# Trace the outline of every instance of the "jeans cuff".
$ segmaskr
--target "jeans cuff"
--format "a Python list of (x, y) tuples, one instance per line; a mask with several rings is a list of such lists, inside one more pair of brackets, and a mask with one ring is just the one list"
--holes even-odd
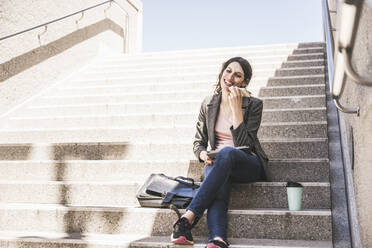
[(197, 210), (190, 207), (187, 207), (186, 210), (187, 212), (188, 210), (194, 213), (197, 217), (201, 218), (203, 216), (203, 212), (201, 213), (200, 214)]

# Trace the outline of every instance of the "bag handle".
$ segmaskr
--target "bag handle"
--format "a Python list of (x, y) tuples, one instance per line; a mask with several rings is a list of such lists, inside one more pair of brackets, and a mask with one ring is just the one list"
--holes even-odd
[[(192, 184), (193, 187), (195, 185), (194, 180), (194, 179), (186, 177), (180, 176), (179, 176), (175, 178), (175, 180), (181, 183), (186, 183), (183, 181), (190, 181)], [(181, 179), (183, 180), (180, 180)]]

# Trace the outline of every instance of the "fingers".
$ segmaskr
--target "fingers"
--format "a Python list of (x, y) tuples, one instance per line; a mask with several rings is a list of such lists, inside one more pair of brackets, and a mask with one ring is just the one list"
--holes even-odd
[(241, 96), (241, 94), (239, 88), (235, 86), (230, 86), (232, 87), (229, 87), (230, 93), (229, 95), (230, 99), (232, 97), (237, 97)]
[(207, 158), (205, 161), (205, 164), (209, 165), (213, 164), (213, 160), (208, 157)]

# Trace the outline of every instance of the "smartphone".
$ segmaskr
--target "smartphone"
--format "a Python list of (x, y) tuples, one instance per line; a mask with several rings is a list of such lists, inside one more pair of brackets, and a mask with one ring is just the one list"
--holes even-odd
[[(208, 157), (214, 160), (215, 159), (217, 155), (220, 150), (220, 149), (218, 150), (212, 150), (207, 152)], [(250, 153), (251, 149), (249, 146), (241, 146), (239, 147), (235, 147), (233, 148), (238, 149), (248, 153), (249, 151)]]

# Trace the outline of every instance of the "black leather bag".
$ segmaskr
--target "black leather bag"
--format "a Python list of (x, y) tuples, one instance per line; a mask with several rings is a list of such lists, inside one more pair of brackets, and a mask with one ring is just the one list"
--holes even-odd
[(192, 178), (180, 177), (172, 178), (174, 177), (169, 177), (163, 174), (151, 174), (144, 184), (137, 193), (136, 197), (142, 207), (149, 207), (164, 208), (173, 205), (179, 208), (186, 208), (189, 204), (198, 191), (199, 185), (195, 183)]

